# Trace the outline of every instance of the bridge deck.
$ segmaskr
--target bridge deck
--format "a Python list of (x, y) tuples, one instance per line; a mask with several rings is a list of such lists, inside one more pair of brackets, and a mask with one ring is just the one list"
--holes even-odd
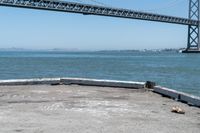
[(161, 22), (178, 24), (187, 25), (191, 25), (195, 26), (199, 25), (197, 20), (192, 20), (185, 18), (176, 17), (172, 16), (161, 15), (157, 14), (142, 12), (132, 10), (115, 8), (99, 6), (93, 5), (76, 3), (60, 1), (56, 0), (0, 0), (0, 6), (5, 6), (23, 8), (46, 10), (63, 12), (80, 13), (86, 15), (96, 15), (105, 16), (116, 17), (132, 19), (137, 19), (144, 20)]

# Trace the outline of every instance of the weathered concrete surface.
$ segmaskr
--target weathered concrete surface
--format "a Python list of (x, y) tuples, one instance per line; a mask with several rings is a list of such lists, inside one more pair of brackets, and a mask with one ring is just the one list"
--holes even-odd
[[(86, 133), (108, 133), (158, 133), (199, 133), (200, 129), (200, 108), (190, 107), (185, 104), (166, 98), (164, 98), (157, 94), (145, 91), (144, 89), (139, 90), (118, 88), (80, 86), (76, 85), (68, 86), (62, 86), (39, 85), (30, 86), (0, 86), (0, 133), (10, 133), (14, 132), (31, 133), (79, 133), (77, 132)], [(171, 113), (171, 107), (178, 105), (186, 111), (186, 115)]]

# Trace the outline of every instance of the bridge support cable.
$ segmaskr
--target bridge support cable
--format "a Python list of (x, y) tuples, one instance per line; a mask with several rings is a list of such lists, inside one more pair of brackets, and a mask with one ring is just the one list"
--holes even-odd
[(187, 25), (191, 25), (193, 26), (198, 25), (198, 21), (185, 18), (176, 17), (172, 16), (162, 15), (144, 12), (141, 12), (132, 10), (117, 8), (108, 7), (104, 6), (99, 6), (95, 5), (85, 4), (56, 0), (0, 0), (0, 6), (16, 7), (21, 8), (25, 8), (41, 10), (47, 10), (52, 11), (65, 12), (78, 13), (86, 15), (95, 15), (106, 16), (123, 18), (144, 20), (161, 22), (178, 24)]
[[(199, 24), (195, 26), (193, 25), (188, 25), (188, 42), (186, 51), (196, 50), (200, 51), (200, 24), (198, 23)], [(196, 20), (200, 21), (200, 4), (199, 0), (189, 0), (189, 19), (192, 20)]]

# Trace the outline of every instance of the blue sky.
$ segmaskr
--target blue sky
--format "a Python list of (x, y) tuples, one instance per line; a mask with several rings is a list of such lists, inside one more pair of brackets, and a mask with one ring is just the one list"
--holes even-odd
[[(84, 16), (80, 14), (76, 14), (56, 12), (45, 11), (25, 9), (2, 7), (0, 7), (0, 14), (1, 18), (0, 25), (1, 32), (0, 33), (1, 39), (0, 44), (0, 48), (10, 48), (14, 47), (18, 48), (37, 49), (50, 49), (55, 48), (85, 50), (113, 50), (144, 49), (171, 48), (175, 48), (186, 47), (187, 41), (187, 26), (154, 22), (107, 17), (95, 16)], [(188, 13), (188, 0), (117, 0), (97, 0), (113, 7), (129, 8), (135, 10), (141, 10), (182, 17), (187, 17)], [(87, 3), (96, 4), (90, 0), (68, 0), (71, 1), (80, 1)]]

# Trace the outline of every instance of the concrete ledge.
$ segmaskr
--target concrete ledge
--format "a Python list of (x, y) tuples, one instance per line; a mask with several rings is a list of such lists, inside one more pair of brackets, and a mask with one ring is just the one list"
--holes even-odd
[(155, 86), (153, 92), (160, 94), (164, 96), (166, 96), (177, 100), (183, 102), (187, 103), (187, 104), (195, 106), (200, 107), (200, 97), (195, 96), (191, 95), (181, 92), (170, 89), (163, 87), (159, 86)]
[(200, 97), (198, 97), (191, 95), (183, 93), (180, 95), (180, 100), (184, 102), (186, 102), (191, 105), (194, 105), (200, 107)]
[(40, 79), (27, 79), (13, 80), (0, 80), (0, 85), (29, 85), (44, 84), (49, 84), (60, 83), (60, 78), (44, 78)]
[(100, 80), (94, 79), (76, 78), (45, 78), (41, 79), (29, 79), (11, 80), (0, 80), (0, 85), (29, 85), (46, 84), (67, 84), (65, 85), (74, 84), (82, 85), (97, 86), (114, 87), (132, 88), (138, 89), (143, 88), (145, 88), (145, 82), (138, 82), (126, 81), (108, 80)]
[(72, 84), (87, 85), (97, 86), (112, 87), (117, 87), (132, 88), (138, 89), (143, 88), (145, 88), (145, 82), (139, 82), (125, 81), (109, 80), (101, 80), (93, 79), (77, 78), (61, 78), (61, 83), (66, 84)]
[(174, 99), (179, 99), (180, 95), (178, 91), (163, 87), (159, 86), (155, 86), (153, 92), (155, 92), (163, 95)]

